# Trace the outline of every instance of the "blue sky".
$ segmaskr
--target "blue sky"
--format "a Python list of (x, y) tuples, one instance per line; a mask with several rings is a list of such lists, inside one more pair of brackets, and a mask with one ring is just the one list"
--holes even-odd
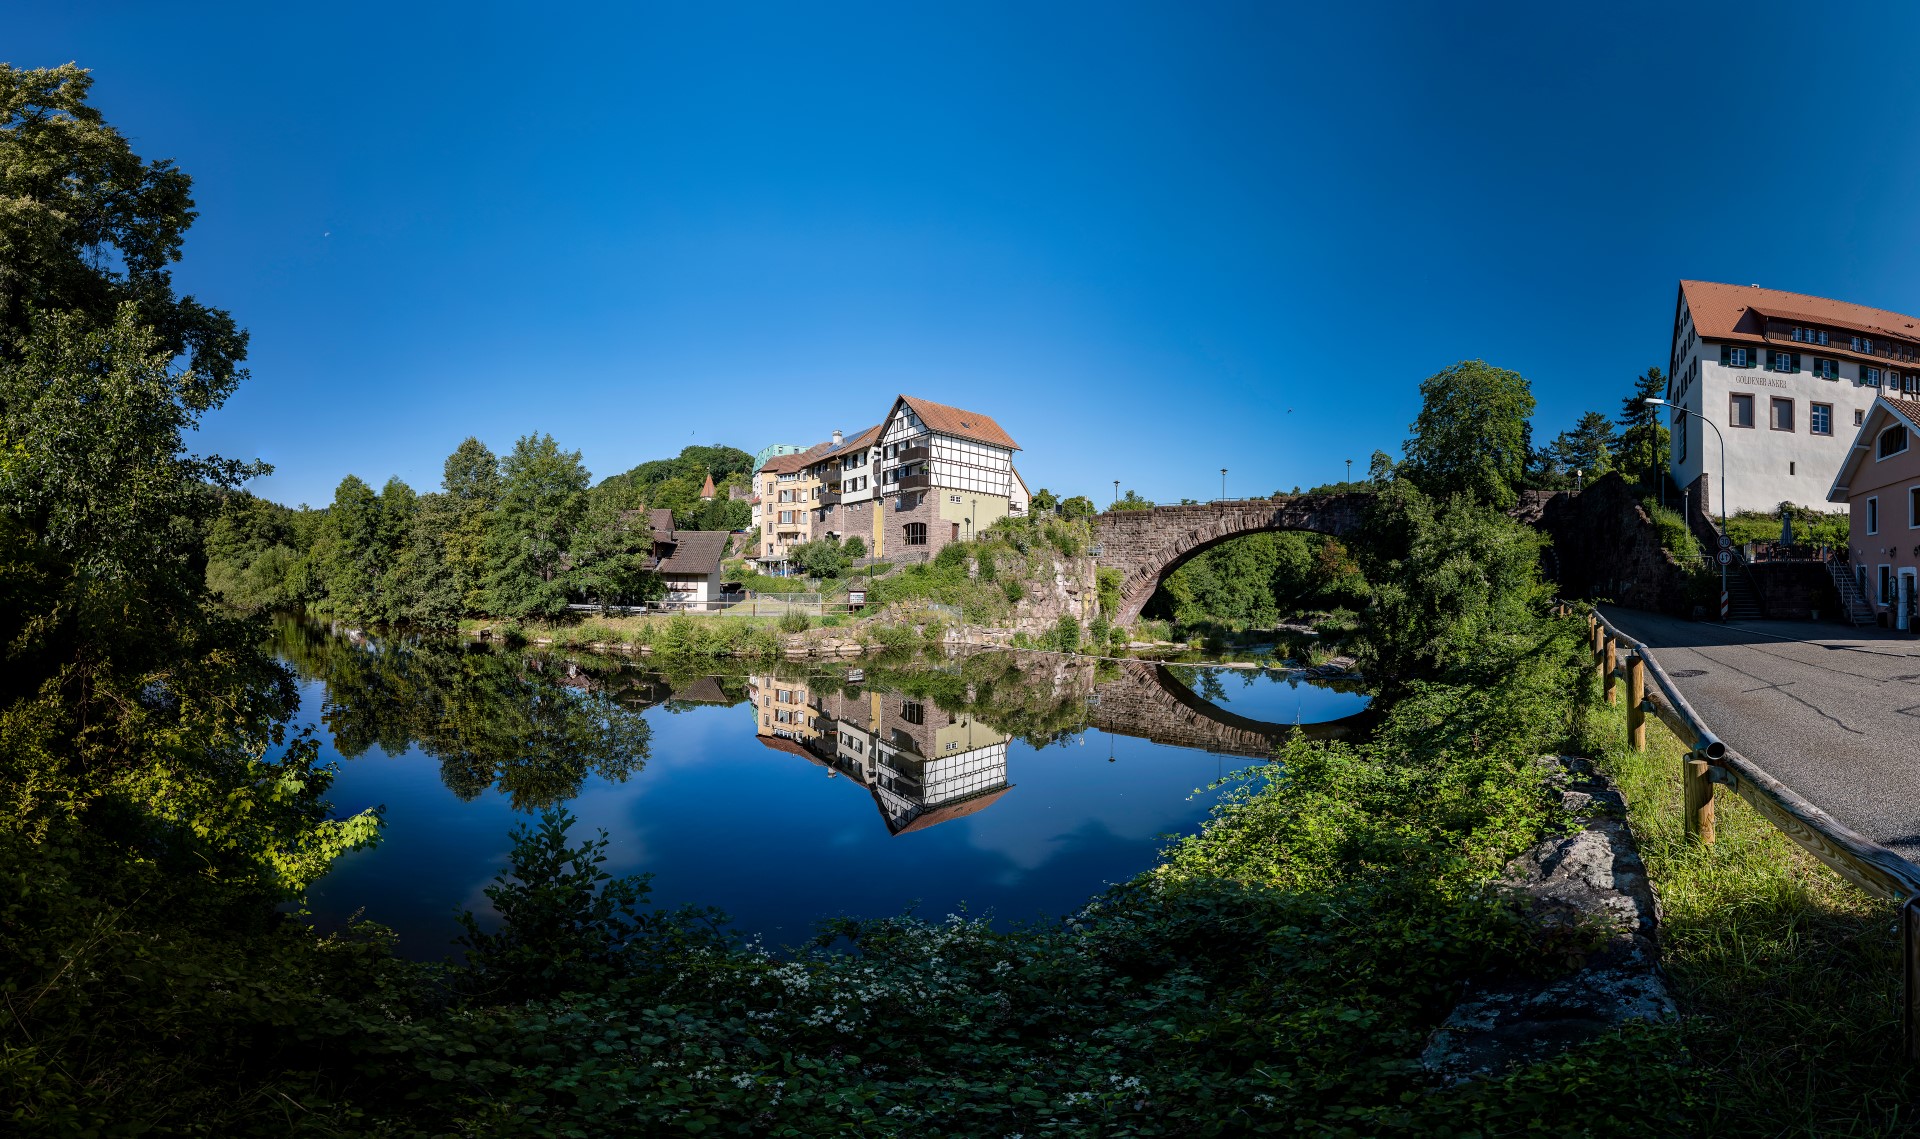
[(1028, 483), (1108, 499), (1113, 478), (1160, 501), (1217, 495), (1223, 465), (1235, 495), (1333, 480), (1405, 438), (1423, 377), (1461, 358), (1483, 358), (1531, 377), (1540, 403), (1535, 432), (1549, 436), (1592, 407), (1614, 414), (1631, 376), (1665, 360), (1677, 279), (1719, 278), (1920, 312), (1915, 246), (1916, 12), (1732, 6), (1055, 4), (873, 5), (144, 5), (100, 3), (14, 9), (0, 58), (23, 67), (75, 61), (95, 71), (95, 102), (146, 157), (171, 157), (193, 176), (200, 210), (177, 281), (252, 330), (251, 382), (203, 426), (200, 448), (277, 466), (255, 489), (284, 502), (324, 504), (345, 473), (436, 487), (445, 455), (470, 433), (503, 451), (527, 431), (549, 431), (601, 477), (698, 443), (805, 443), (871, 423), (901, 391), (994, 414), (1022, 445)]

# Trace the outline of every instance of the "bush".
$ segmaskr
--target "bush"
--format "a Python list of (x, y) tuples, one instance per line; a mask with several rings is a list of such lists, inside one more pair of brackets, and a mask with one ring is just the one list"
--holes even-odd
[(841, 548), (842, 553), (847, 557), (853, 559), (864, 558), (867, 554), (867, 548), (863, 539), (856, 535), (845, 539)]
[(1050, 646), (1060, 652), (1071, 653), (1079, 648), (1081, 641), (1081, 627), (1071, 615), (1062, 614), (1051, 631), (1049, 640)]
[(1656, 529), (1661, 546), (1684, 566), (1692, 567), (1704, 556), (1697, 540), (1679, 512), (1659, 506), (1652, 497), (1642, 499), (1641, 506)]
[(1021, 582), (1012, 578), (1008, 578), (1002, 584), (1002, 590), (1008, 602), (1017, 604), (1026, 597), (1026, 588)]
[(783, 633), (802, 633), (808, 631), (811, 627), (811, 619), (806, 614), (790, 609), (779, 618), (778, 626)]

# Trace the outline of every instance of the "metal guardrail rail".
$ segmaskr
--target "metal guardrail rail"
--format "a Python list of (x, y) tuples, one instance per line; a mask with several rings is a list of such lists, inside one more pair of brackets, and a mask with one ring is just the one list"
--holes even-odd
[[(1597, 612), (1587, 612), (1594, 659), (1607, 704), (1617, 703), (1616, 681), (1626, 681), (1629, 743), (1634, 750), (1645, 750), (1645, 716), (1650, 711), (1689, 749), (1683, 768), (1684, 819), (1688, 836), (1708, 845), (1714, 841), (1714, 785), (1725, 785), (1791, 840), (1853, 884), (1875, 896), (1901, 903), (1903, 991), (1901, 1013), (1906, 1058), (1920, 1061), (1920, 868), (1839, 822), (1721, 741), (1680, 693), (1647, 645), (1630, 637)], [(1655, 683), (1650, 690), (1645, 681), (1649, 674)]]

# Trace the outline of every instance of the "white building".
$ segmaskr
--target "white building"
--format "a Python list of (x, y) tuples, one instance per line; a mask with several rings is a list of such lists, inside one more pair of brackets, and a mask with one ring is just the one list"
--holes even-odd
[[(1672, 471), (1682, 488), (1706, 474), (1712, 501), (1696, 505), (1709, 512), (1773, 511), (1783, 500), (1822, 510), (1856, 431), (1878, 394), (1913, 393), (1920, 385), (1920, 322), (1909, 316), (1850, 303), (1751, 286), (1682, 280), (1680, 284), (1673, 329), (1667, 400), (1709, 419), (1719, 434), (1692, 415), (1672, 415)], [(1721, 494), (1723, 438), (1725, 498)]]

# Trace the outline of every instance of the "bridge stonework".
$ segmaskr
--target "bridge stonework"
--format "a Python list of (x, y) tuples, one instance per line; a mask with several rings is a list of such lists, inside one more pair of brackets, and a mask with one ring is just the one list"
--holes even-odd
[(1223, 541), (1253, 533), (1301, 530), (1345, 538), (1359, 530), (1369, 496), (1362, 494), (1320, 494), (1161, 507), (1146, 510), (1109, 512), (1096, 518), (1097, 565), (1119, 569), (1123, 576), (1118, 622), (1132, 624), (1166, 575), (1190, 558)]

